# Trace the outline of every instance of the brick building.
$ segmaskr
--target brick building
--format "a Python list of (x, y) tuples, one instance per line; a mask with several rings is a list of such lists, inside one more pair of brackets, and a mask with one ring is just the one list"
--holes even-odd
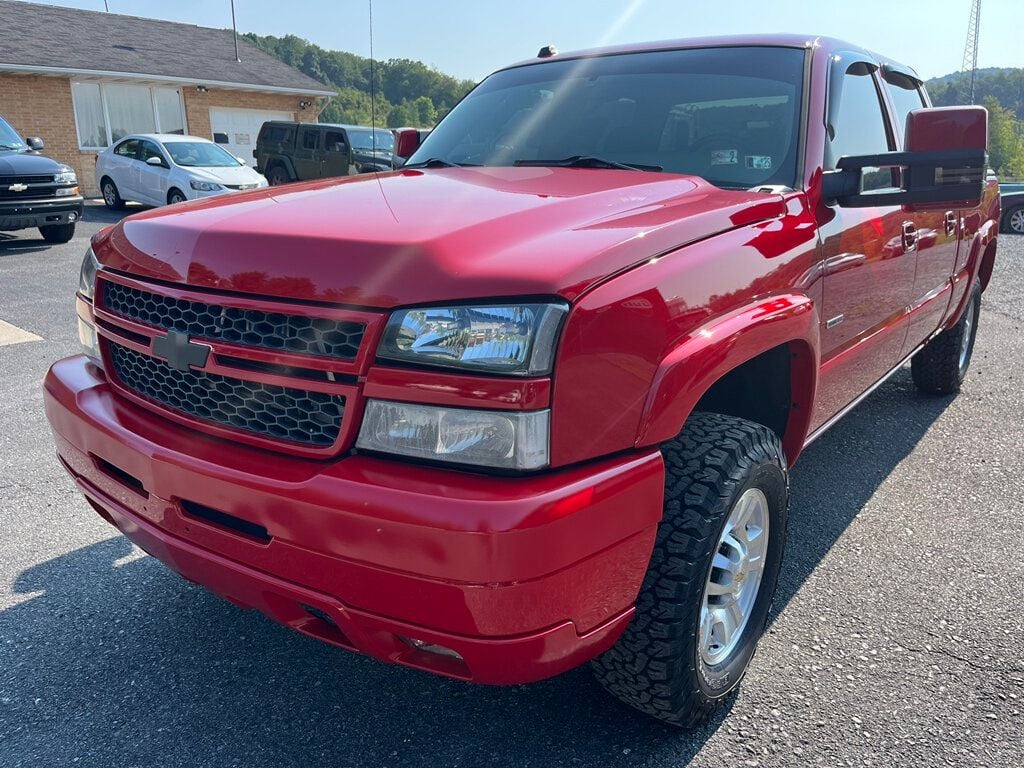
[(266, 119), (313, 121), (334, 91), (239, 39), (237, 61), (232, 32), (150, 19), (5, 0), (0, 0), (0, 113), (24, 136), (42, 137), (46, 154), (77, 169), (84, 194), (97, 195), (93, 174), (95, 154), (128, 133), (146, 132), (185, 133), (212, 139), (250, 163), (259, 127)]

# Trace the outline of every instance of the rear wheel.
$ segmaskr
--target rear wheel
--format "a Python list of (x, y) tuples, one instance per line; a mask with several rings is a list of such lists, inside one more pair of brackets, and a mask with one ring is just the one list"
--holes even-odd
[(114, 182), (108, 178), (104, 178), (101, 183), (101, 191), (106, 207), (111, 210), (122, 210), (124, 207), (124, 200), (120, 197), (119, 192)]
[(1003, 230), (1009, 233), (1018, 234), (1024, 234), (1024, 205), (1011, 208), (1003, 214)]
[(980, 284), (975, 281), (968, 304), (961, 318), (955, 325), (936, 336), (912, 359), (912, 378), (919, 390), (928, 394), (947, 395), (959, 392), (972, 358), (980, 316), (981, 294)]
[(782, 560), (788, 509), (788, 475), (779, 437), (762, 425), (726, 415), (694, 413), (676, 440), (663, 447), (666, 469), (665, 506), (649, 568), (636, 603), (636, 616), (614, 647), (592, 663), (598, 681), (620, 700), (649, 715), (678, 726), (695, 727), (707, 720), (739, 685), (766, 624)]
[(45, 241), (52, 244), (60, 244), (69, 242), (73, 238), (76, 227), (75, 223), (68, 224), (48, 225), (39, 228), (41, 234)]

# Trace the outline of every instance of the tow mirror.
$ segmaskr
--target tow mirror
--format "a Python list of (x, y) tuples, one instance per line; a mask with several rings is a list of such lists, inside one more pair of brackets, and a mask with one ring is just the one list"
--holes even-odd
[(44, 149), (44, 143), (42, 139), (38, 137), (26, 137), (26, 143), (30, 149), (36, 151), (40, 151)]
[(404, 163), (407, 159), (413, 155), (420, 145), (420, 130), (413, 128), (404, 128), (395, 130), (396, 140), (394, 154), (398, 164)]
[[(907, 117), (905, 151), (839, 158), (836, 170), (823, 173), (822, 186), (824, 200), (845, 207), (869, 207), (887, 205), (927, 206), (934, 203), (943, 206), (973, 207), (981, 202), (987, 170), (988, 113), (982, 106), (915, 109)], [(899, 167), (900, 186), (888, 186), (880, 189), (864, 190), (865, 173), (875, 174)]]

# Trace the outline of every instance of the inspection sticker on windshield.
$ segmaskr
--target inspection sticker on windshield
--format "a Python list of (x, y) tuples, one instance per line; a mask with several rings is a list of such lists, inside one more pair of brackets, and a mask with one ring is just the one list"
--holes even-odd
[(764, 155), (747, 155), (745, 158), (747, 168), (762, 170), (767, 170), (772, 168), (772, 157)]
[(738, 150), (734, 149), (724, 149), (720, 150), (711, 150), (711, 165), (733, 165), (738, 164)]

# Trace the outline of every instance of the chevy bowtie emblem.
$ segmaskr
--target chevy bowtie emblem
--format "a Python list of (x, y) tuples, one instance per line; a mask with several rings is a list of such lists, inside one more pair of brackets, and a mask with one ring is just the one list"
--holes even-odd
[(12, 192), (21, 192), (25, 191), (29, 188), (27, 184), (20, 183), (16, 183), (9, 186), (8, 190)]
[(188, 334), (171, 329), (166, 336), (153, 339), (153, 352), (157, 355), (164, 358), (172, 368), (182, 371), (187, 371), (192, 367), (201, 368), (206, 365), (211, 350), (210, 346), (190, 341)]

